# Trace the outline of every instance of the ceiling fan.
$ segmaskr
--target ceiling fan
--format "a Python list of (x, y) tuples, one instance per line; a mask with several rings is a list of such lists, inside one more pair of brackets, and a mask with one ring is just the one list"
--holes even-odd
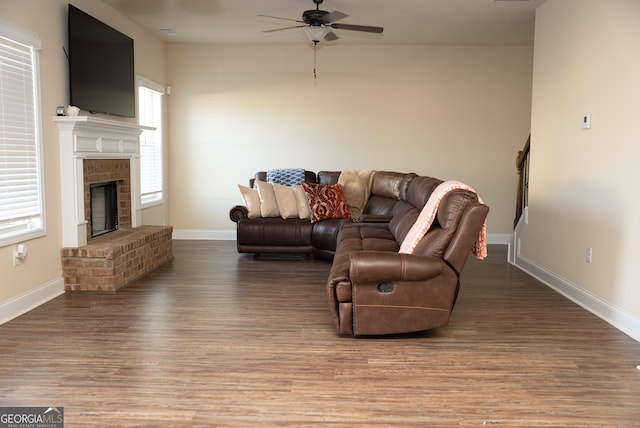
[(319, 8), (324, 0), (312, 0), (316, 6), (316, 9), (307, 10), (303, 12), (301, 20), (265, 15), (258, 15), (263, 17), (293, 21), (301, 24), (292, 26), (262, 31), (265, 32), (272, 32), (296, 28), (302, 28), (312, 42), (316, 45), (323, 40), (328, 41), (338, 40), (338, 36), (332, 31), (333, 29), (342, 30), (347, 30), (374, 33), (383, 33), (383, 27), (358, 25), (334, 22), (348, 17), (348, 15), (339, 11), (328, 12)]

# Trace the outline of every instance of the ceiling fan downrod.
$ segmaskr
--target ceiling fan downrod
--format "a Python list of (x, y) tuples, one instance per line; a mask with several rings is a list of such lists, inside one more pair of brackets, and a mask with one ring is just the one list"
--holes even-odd
[(316, 41), (314, 41), (314, 61), (313, 72), (314, 80), (318, 79), (317, 78), (317, 70), (316, 72), (317, 61), (316, 56), (317, 58), (317, 46), (318, 42)]

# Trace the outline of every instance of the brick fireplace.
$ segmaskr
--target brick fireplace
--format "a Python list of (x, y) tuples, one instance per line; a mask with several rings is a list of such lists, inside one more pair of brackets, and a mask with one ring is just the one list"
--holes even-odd
[[(65, 291), (116, 291), (166, 262), (172, 258), (172, 228), (168, 226), (141, 226), (139, 174), (140, 169), (139, 148), (139, 136), (143, 128), (136, 124), (82, 116), (54, 117), (59, 129), (60, 150), (63, 247), (61, 251)], [(92, 238), (90, 221), (91, 215), (90, 184), (109, 181), (117, 182), (119, 230)]]

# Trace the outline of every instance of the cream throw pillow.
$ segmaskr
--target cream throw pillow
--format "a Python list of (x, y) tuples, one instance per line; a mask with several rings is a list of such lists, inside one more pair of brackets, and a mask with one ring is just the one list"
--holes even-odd
[(301, 185), (294, 185), (292, 186), (296, 198), (297, 204), (298, 217), (301, 219), (306, 219), (310, 218), (311, 214), (308, 201), (306, 197), (304, 190)]
[(280, 212), (278, 207), (277, 202), (273, 188), (271, 184), (261, 181), (256, 181), (255, 184), (257, 188), (260, 201), (260, 209), (262, 217), (275, 217), (280, 216)]
[(261, 217), (260, 200), (257, 189), (254, 189), (238, 184), (238, 187), (241, 193), (243, 199), (248, 210), (248, 217), (251, 218)]
[(298, 208), (297, 201), (294, 189), (291, 187), (274, 183), (273, 185), (272, 185), (280, 215), (283, 219), (294, 218), (298, 218)]

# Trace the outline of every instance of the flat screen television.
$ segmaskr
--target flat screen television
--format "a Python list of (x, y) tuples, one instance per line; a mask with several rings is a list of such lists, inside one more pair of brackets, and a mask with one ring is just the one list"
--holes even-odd
[(70, 96), (70, 104), (93, 113), (103, 113), (126, 117), (135, 117), (135, 84), (134, 61), (134, 40), (70, 4), (68, 8), (68, 41)]

